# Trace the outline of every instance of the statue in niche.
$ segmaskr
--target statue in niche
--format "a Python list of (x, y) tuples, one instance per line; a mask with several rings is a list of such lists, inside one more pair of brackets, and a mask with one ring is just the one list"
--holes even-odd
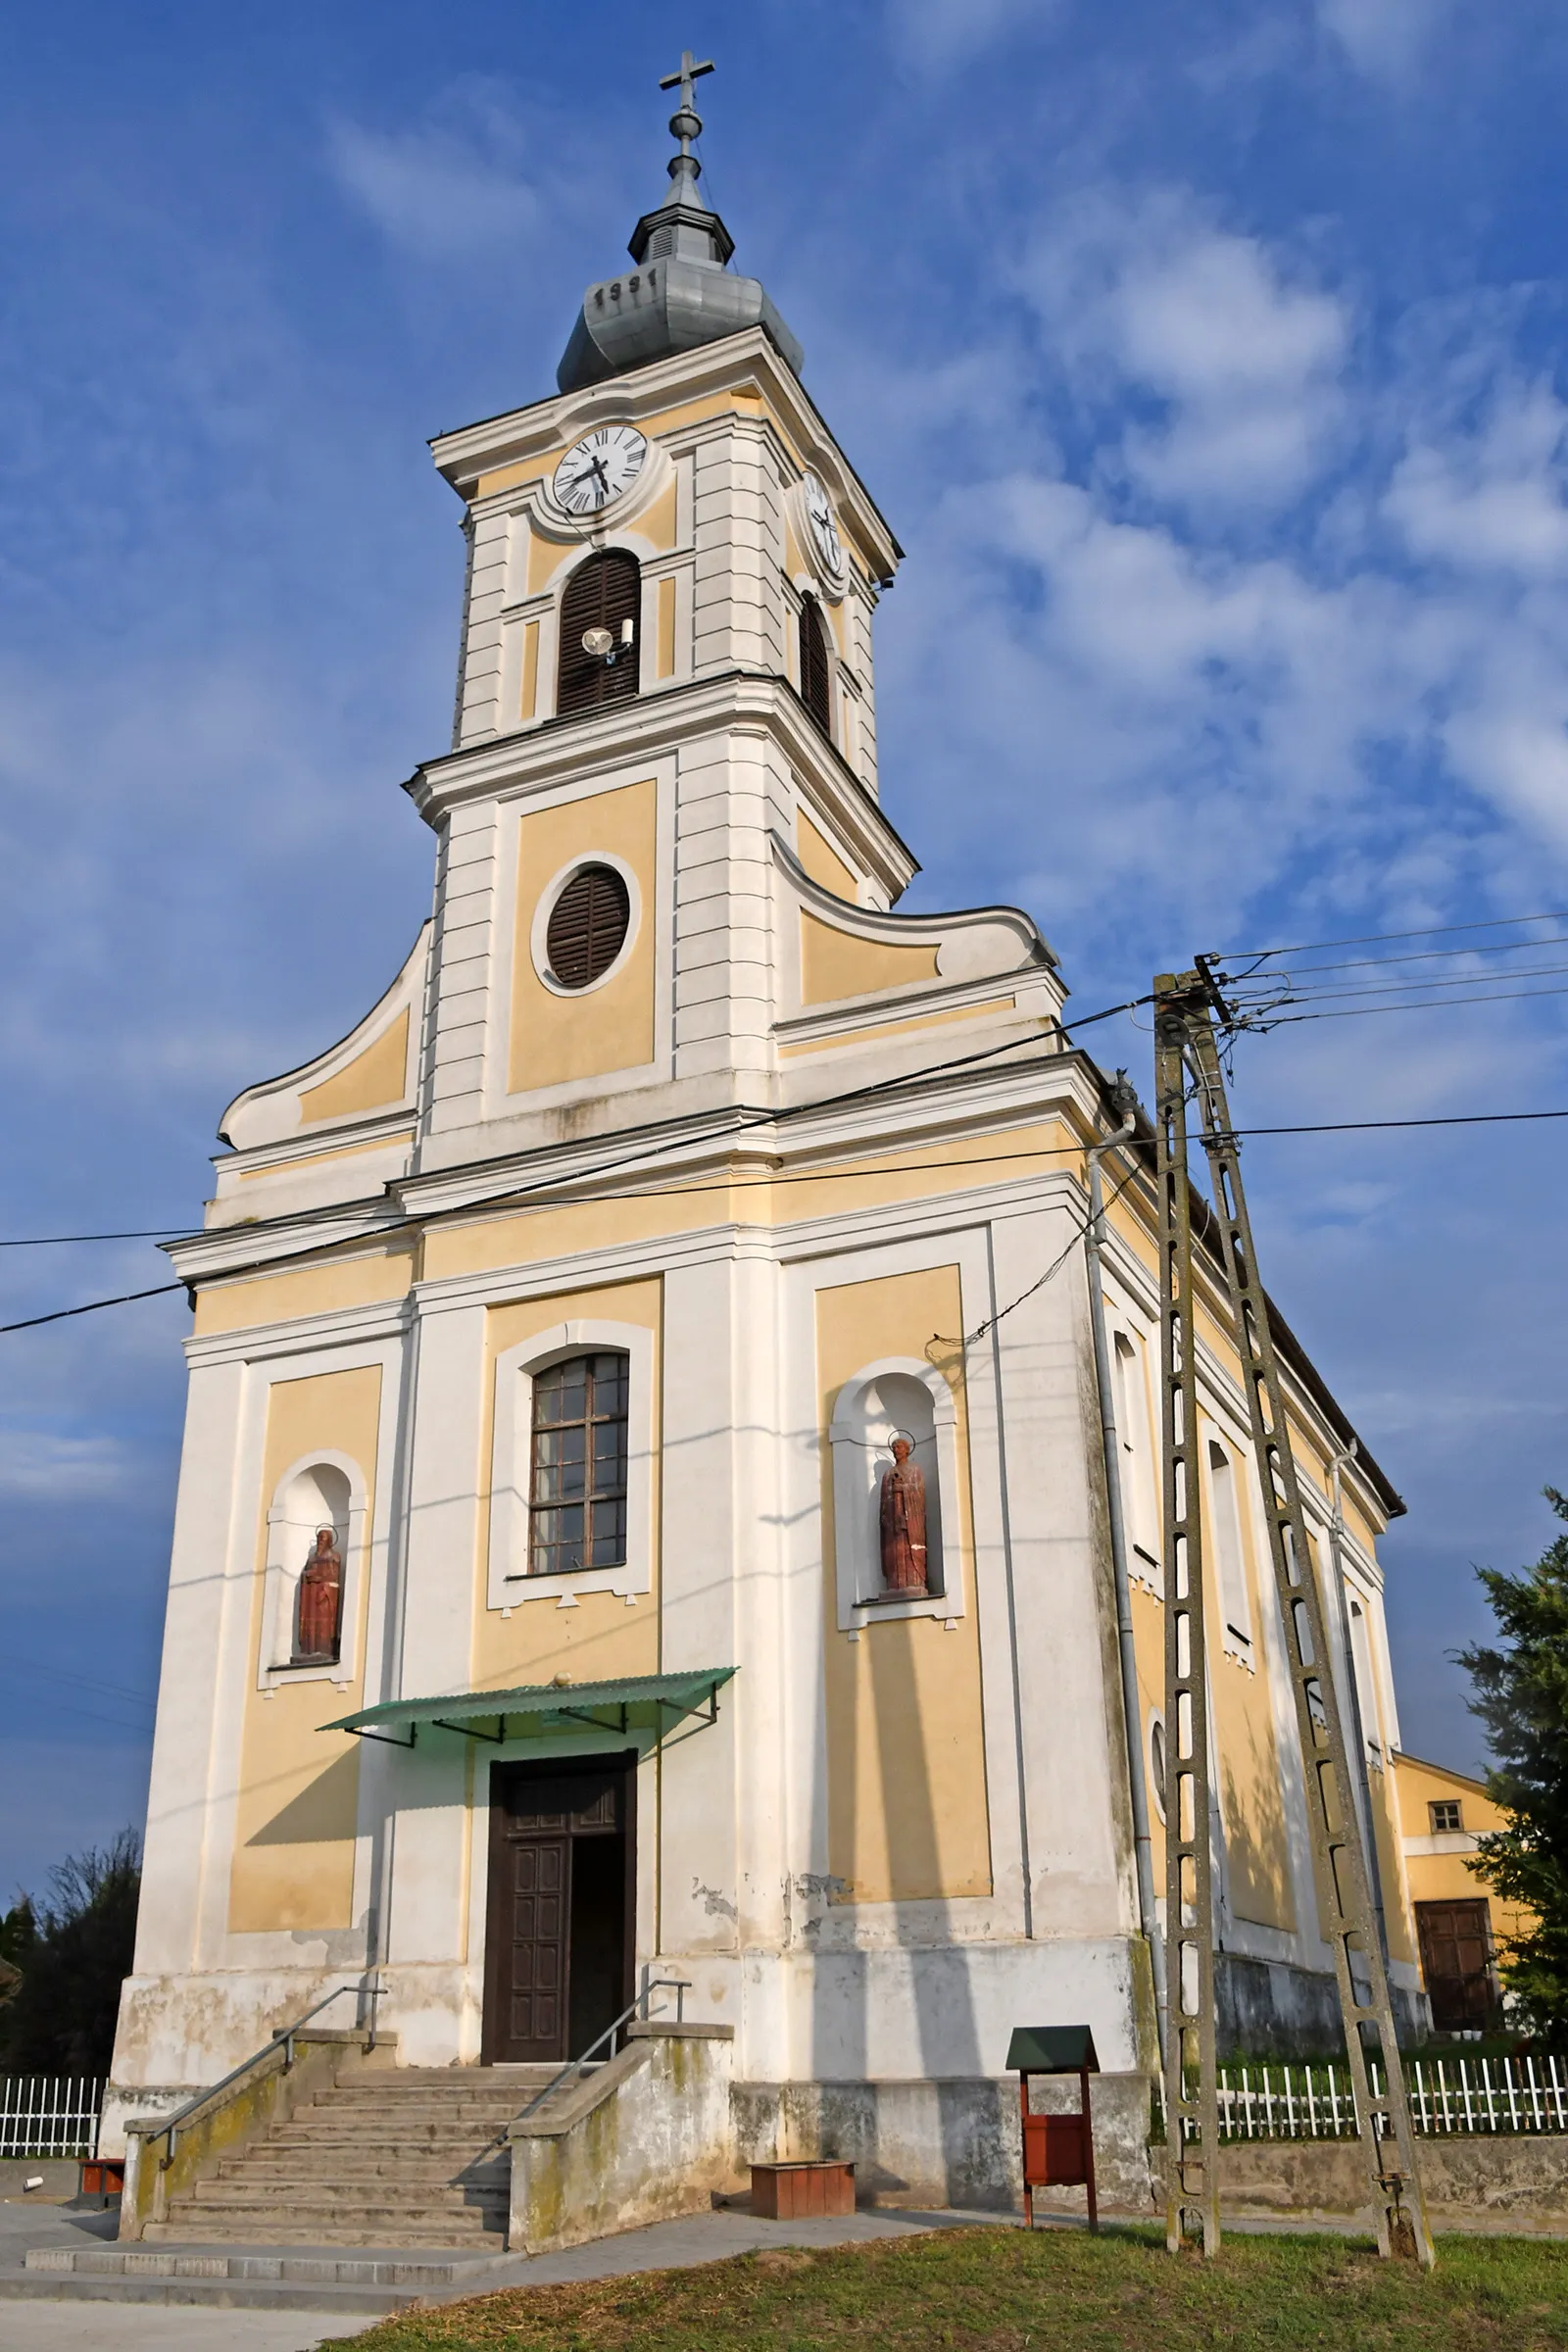
[(302, 1573), (298, 1591), (294, 1664), (332, 1663), (338, 1660), (340, 1642), (339, 1630), (342, 1592), (342, 1561), (332, 1526), (323, 1526), (316, 1534), (315, 1546)]
[(902, 1432), (891, 1443), (895, 1465), (883, 1474), (880, 1494), (880, 1545), (884, 1589), (890, 1593), (924, 1595), (927, 1592), (927, 1514), (924, 1475), (912, 1458), (912, 1441)]

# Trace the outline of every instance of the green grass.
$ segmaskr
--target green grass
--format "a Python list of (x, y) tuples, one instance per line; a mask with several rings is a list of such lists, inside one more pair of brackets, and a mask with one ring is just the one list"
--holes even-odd
[(427, 2312), (401, 2315), (352, 2339), (353, 2352), (1198, 2352), (1198, 2348), (1331, 2346), (1363, 2352), (1555, 2352), (1568, 2347), (1568, 2244), (1513, 2238), (1443, 2238), (1434, 2275), (1380, 2261), (1369, 2246), (1323, 2236), (1230, 2236), (1216, 2261), (1168, 2256), (1153, 2231), (1116, 2229), (1095, 2239), (1083, 2231), (971, 2228), (822, 2251), (783, 2248), (687, 2270), (497, 2293)]

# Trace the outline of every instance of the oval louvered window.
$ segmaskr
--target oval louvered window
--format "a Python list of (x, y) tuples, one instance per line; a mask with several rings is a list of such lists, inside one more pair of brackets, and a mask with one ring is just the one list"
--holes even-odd
[(630, 903), (626, 884), (620, 873), (606, 864), (586, 864), (571, 876), (554, 905), (547, 927), (546, 944), (551, 974), (563, 988), (579, 989), (589, 987), (612, 967), (625, 941), (630, 921)]
[(592, 555), (569, 576), (562, 601), (557, 710), (559, 716), (590, 710), (638, 694), (640, 681), (639, 626), (641, 600), (640, 567), (635, 558), (624, 551), (609, 550)]
[(800, 624), (800, 665), (802, 697), (810, 715), (822, 732), (831, 739), (829, 652), (825, 627), (819, 608), (813, 599), (807, 599), (802, 606)]

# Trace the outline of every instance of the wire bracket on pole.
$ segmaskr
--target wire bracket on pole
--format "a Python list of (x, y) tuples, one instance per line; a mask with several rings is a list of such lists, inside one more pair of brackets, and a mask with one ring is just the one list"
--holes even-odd
[[(1434, 2263), (1381, 1937), (1377, 1926), (1317, 1574), (1302, 1506), (1267, 1297), (1258, 1278), (1251, 1230), (1241, 1176), (1239, 1143), (1232, 1126), (1214, 1020), (1228, 1011), (1217, 983), (1200, 956), (1193, 972), (1156, 982), (1156, 1041), (1163, 1102), (1167, 1085), (1179, 1097), (1182, 1062), (1193, 1074), (1231, 1299), (1302, 1757), (1304, 1793), (1322, 1928), (1333, 1952), (1346, 2042), (1380, 2253), (1413, 2256), (1427, 2269)], [(1171, 1118), (1185, 1148), (1185, 1122), (1179, 1109)], [(1369, 2067), (1370, 2043), (1381, 2061), (1380, 2077)], [(1167, 1603), (1167, 1687), (1172, 1633)]]
[(1167, 2249), (1174, 2252), (1197, 2236), (1206, 2257), (1219, 2249), (1218, 2126), (1203, 1550), (1198, 1450), (1197, 1360), (1186, 1103), (1186, 1016), (1173, 975), (1161, 975), (1154, 984), (1164, 1543), (1166, 1912), (1167, 2019), (1165, 2072)]

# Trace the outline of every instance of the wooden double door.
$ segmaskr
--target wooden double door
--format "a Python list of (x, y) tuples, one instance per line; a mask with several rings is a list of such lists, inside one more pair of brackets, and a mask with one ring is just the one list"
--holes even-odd
[(634, 1906), (634, 1809), (636, 1757), (633, 1753), (578, 1766), (529, 1763), (492, 1766), (483, 2057), (486, 2063), (560, 2062), (582, 2055), (632, 1999)]
[(1423, 1980), (1430, 1999), (1434, 2030), (1444, 2033), (1483, 2032), (1494, 2023), (1498, 2006), (1488, 1900), (1483, 1897), (1415, 1903)]

